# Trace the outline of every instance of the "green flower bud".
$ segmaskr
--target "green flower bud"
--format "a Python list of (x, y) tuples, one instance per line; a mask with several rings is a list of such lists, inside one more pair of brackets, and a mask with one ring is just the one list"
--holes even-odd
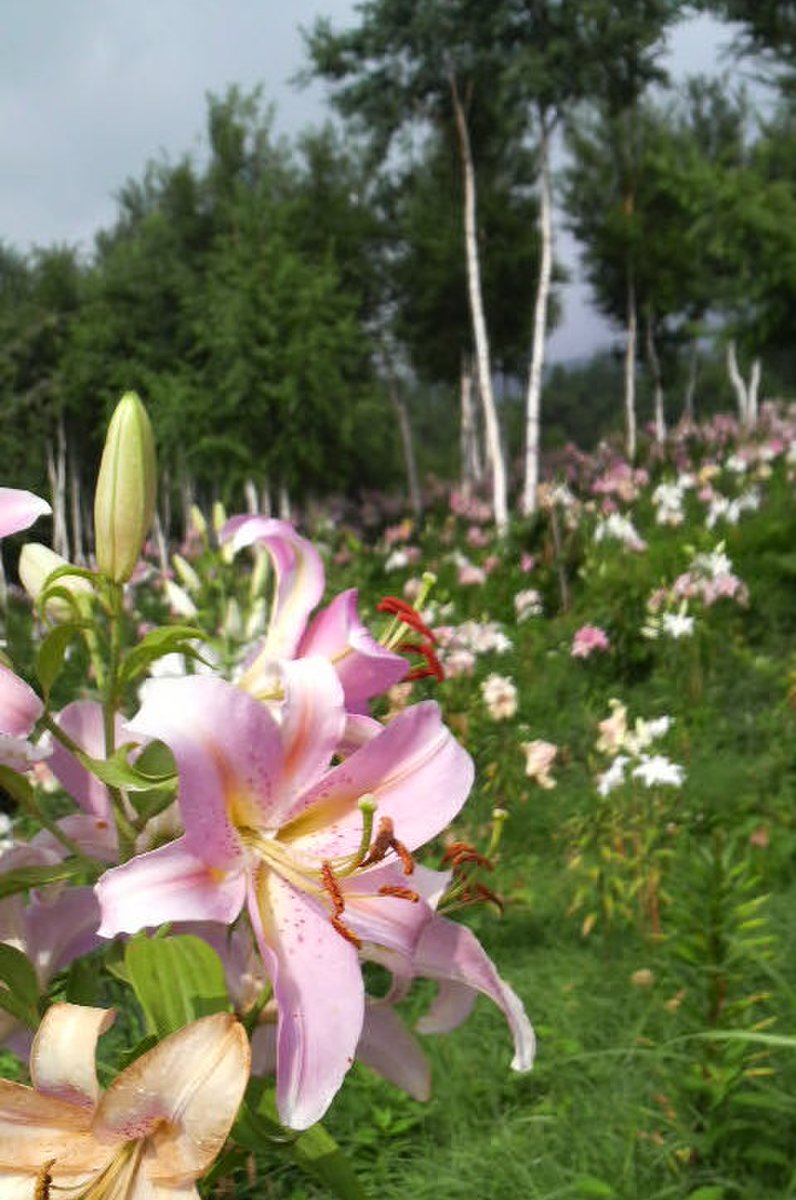
[(114, 582), (123, 583), (129, 579), (135, 567), (154, 516), (156, 477), (156, 464), (153, 434), (146, 410), (136, 393), (128, 392), (123, 395), (114, 412), (109, 425), (97, 482), (94, 507), (96, 556), (100, 572)]

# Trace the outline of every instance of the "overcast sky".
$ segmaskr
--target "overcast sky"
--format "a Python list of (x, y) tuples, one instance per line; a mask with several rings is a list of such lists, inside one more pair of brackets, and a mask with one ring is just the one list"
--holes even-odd
[[(0, 0), (0, 239), (22, 249), (64, 240), (90, 250), (95, 230), (114, 221), (114, 194), (129, 177), (140, 177), (147, 161), (163, 152), (172, 159), (199, 148), (208, 90), (220, 95), (234, 82), (246, 89), (262, 83), (266, 97), (278, 103), (277, 129), (291, 135), (326, 116), (323, 86), (297, 91), (288, 82), (305, 60), (298, 28), (324, 14), (339, 28), (354, 19), (355, 0), (101, 0)], [(565, 321), (550, 342), (551, 358), (564, 359), (587, 353), (611, 339), (610, 331), (589, 306), (586, 289), (576, 282), (564, 290)], [(677, 31), (672, 40), (670, 65), (676, 75), (720, 69), (716, 58), (730, 35), (707, 18), (698, 18)], [(575, 267), (576, 248), (565, 236), (558, 252)]]

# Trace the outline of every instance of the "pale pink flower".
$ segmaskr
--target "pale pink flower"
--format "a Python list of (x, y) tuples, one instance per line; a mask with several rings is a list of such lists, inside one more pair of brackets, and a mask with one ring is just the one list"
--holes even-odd
[(518, 703), (518, 696), (516, 687), (510, 678), (491, 673), (481, 684), (481, 692), (484, 701), (492, 718), (496, 720), (503, 720), (512, 718), (516, 714)]
[(520, 557), (520, 570), (524, 573), (530, 573), (534, 569), (536, 562), (534, 556), (524, 550)]
[(535, 741), (521, 743), (521, 747), (526, 757), (526, 775), (544, 789), (548, 790), (556, 787), (556, 782), (549, 773), (558, 752), (558, 747), (554, 744), (544, 740), (533, 740)]
[(463, 564), (459, 567), (457, 577), (459, 585), (464, 586), (479, 586), (485, 583), (486, 579), (486, 572), (481, 568), (472, 563), (468, 562)]
[(606, 652), (610, 647), (610, 643), (607, 635), (602, 628), (590, 625), (585, 625), (577, 630), (574, 635), (571, 650), (571, 657), (587, 659), (594, 651)]

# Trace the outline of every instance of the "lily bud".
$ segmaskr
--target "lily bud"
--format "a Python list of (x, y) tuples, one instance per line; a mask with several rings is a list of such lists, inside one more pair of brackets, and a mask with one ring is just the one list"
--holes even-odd
[(175, 553), (172, 557), (172, 561), (175, 571), (184, 587), (190, 592), (197, 593), (201, 590), (201, 579), (193, 568), (182, 555)]
[[(26, 543), (23, 547), (19, 558), (18, 571), (23, 587), (34, 602), (44, 589), (48, 578), (55, 570), (72, 565), (67, 560), (43, 544), (37, 543)], [(56, 581), (57, 586), (68, 592), (77, 599), (82, 595), (92, 594), (93, 589), (91, 583), (81, 576), (64, 575)], [(70, 619), (74, 614), (68, 601), (62, 597), (54, 596), (46, 603), (46, 610), (54, 620), (65, 621)]]
[(132, 575), (154, 516), (156, 476), (156, 463), (153, 433), (146, 410), (136, 393), (128, 392), (123, 395), (114, 412), (109, 425), (96, 488), (94, 509), (96, 555), (100, 573), (117, 583), (124, 583)]

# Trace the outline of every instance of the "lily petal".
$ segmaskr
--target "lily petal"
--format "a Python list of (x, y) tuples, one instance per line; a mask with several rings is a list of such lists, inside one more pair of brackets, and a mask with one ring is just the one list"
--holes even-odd
[(281, 803), (270, 811), (269, 818), (276, 826), (281, 824), (295, 797), (321, 776), (327, 768), (342, 738), (346, 724), (343, 691), (337, 675), (329, 662), (321, 658), (307, 658), (282, 662), (281, 671), (285, 693), (282, 730), (285, 786)]
[[(64, 788), (83, 810), (102, 819), (112, 820), (112, 809), (106, 786), (81, 764), (79, 760), (55, 738), (48, 765)], [(80, 700), (68, 704), (58, 716), (58, 725), (88, 755), (95, 758), (105, 758), (104, 717), (102, 707), (94, 701)], [(124, 720), (118, 715), (115, 720), (117, 744), (123, 740)]]
[(4, 666), (0, 666), (0, 733), (16, 737), (25, 737), (39, 718), (43, 710), (42, 702), (33, 689), (12, 671)]
[(278, 1006), (277, 1055), (277, 1103), (281, 1121), (291, 1128), (304, 1130), (322, 1118), (352, 1064), (362, 1027), (364, 1011), (364, 990), (356, 947), (334, 929), (318, 901), (292, 887), (273, 871), (260, 870), (251, 891), (249, 909), (257, 941), (272, 983)]
[(428, 1061), (414, 1038), (389, 1002), (385, 1001), (367, 1001), (363, 1029), (357, 1051), (357, 1059), (419, 1101), (427, 1101), (431, 1094), (431, 1073)]
[[(515, 1054), (511, 1066), (522, 1073), (531, 1069), (535, 1053), (535, 1036), (521, 1001), (510, 987), (498, 974), (493, 964), (472, 932), (464, 926), (436, 915), (425, 927), (417, 944), (412, 965), (416, 974), (464, 985), (488, 996), (504, 1013), (514, 1040)], [(432, 1012), (431, 1019), (421, 1019), (417, 1027), (419, 1031), (434, 1032), (438, 1028)]]
[(168, 1037), (133, 1062), (111, 1084), (98, 1103), (93, 1129), (99, 1140), (122, 1141), (149, 1136), (151, 1145), (146, 1174), (156, 1183), (171, 1185), (163, 1194), (170, 1197), (174, 1185), (199, 1177), (219, 1153), (238, 1111), (249, 1078), (249, 1043), (244, 1029), (230, 1013), (218, 1013), (191, 1023)]
[[(16, 1172), (24, 1170), (36, 1172), (44, 1162), (67, 1155), (76, 1161), (85, 1160), (90, 1167), (97, 1162), (96, 1143), (90, 1132), (92, 1111), (37, 1092), (33, 1089), (20, 1084), (0, 1079), (0, 1180), (4, 1171)], [(32, 1200), (34, 1195), (32, 1190), (28, 1193)]]
[(0, 538), (27, 529), (41, 516), (49, 514), (52, 508), (45, 500), (26, 490), (0, 487)]
[(236, 823), (258, 827), (267, 823), (271, 805), (279, 802), (278, 783), (282, 774), (282, 745), (278, 726), (266, 707), (237, 687), (219, 678), (189, 676), (155, 680), (148, 685), (143, 705), (127, 729), (164, 741), (174, 754), (179, 773), (179, 800), (185, 828), (185, 845), (211, 866), (225, 869), (239, 861), (244, 851), (229, 814), (235, 813)]
[(120, 933), (133, 933), (145, 927), (156, 927), (168, 921), (219, 921), (229, 925), (241, 910), (245, 896), (245, 878), (242, 869), (224, 874), (190, 852), (183, 837), (165, 846), (138, 856), (104, 874), (94, 886), (102, 915), (99, 937), (111, 938)]
[(349, 589), (336, 596), (331, 603), (313, 618), (298, 647), (299, 656), (322, 656), (332, 662), (344, 688), (347, 708), (360, 710), (369, 698), (382, 693), (405, 677), (409, 669), (405, 659), (382, 646), (372, 635), (360, 619), (357, 608), (357, 589)]
[(325, 860), (356, 852), (362, 829), (362, 816), (357, 803), (366, 793), (376, 798), (378, 818), (389, 817), (393, 822), (395, 835), (410, 851), (430, 840), (447, 826), (463, 805), (471, 786), (474, 772), (471, 758), (442, 723), (439, 707), (434, 702), (425, 702), (404, 710), (383, 730), (331, 771), (299, 800), (280, 836), (294, 844), (296, 850)]
[[(423, 929), (433, 915), (433, 906), (450, 879), (450, 873), (433, 871), (417, 866), (411, 877), (407, 878), (400, 868), (390, 863), (340, 881), (340, 889), (345, 901), (344, 919), (346, 924), (365, 944), (363, 955), (370, 958), (374, 948), (385, 949), (406, 957), (411, 957)], [(416, 900), (388, 893), (390, 888), (415, 894)]]
[(36, 968), (40, 982), (45, 985), (56, 974), (76, 958), (88, 953), (99, 945), (97, 931), (100, 919), (100, 910), (92, 887), (82, 886), (57, 889), (53, 896), (47, 890), (34, 896), (25, 912), (28, 952)]
[(272, 559), (276, 579), (267, 634), (255, 660), (247, 671), (241, 685), (252, 691), (263, 663), (271, 662), (276, 659), (293, 658), (310, 613), (319, 603), (324, 591), (325, 576), (322, 558), (312, 543), (299, 535), (290, 523), (265, 517), (244, 515), (231, 518), (221, 531), (220, 541), (231, 541), (234, 552), (253, 544), (264, 545)]
[(111, 1026), (115, 1018), (113, 1010), (70, 1004), (58, 1003), (52, 1005), (45, 1014), (33, 1041), (30, 1060), (30, 1072), (33, 1085), (37, 1092), (93, 1112), (100, 1095), (99, 1085), (96, 1077), (95, 1058), (98, 1038)]

